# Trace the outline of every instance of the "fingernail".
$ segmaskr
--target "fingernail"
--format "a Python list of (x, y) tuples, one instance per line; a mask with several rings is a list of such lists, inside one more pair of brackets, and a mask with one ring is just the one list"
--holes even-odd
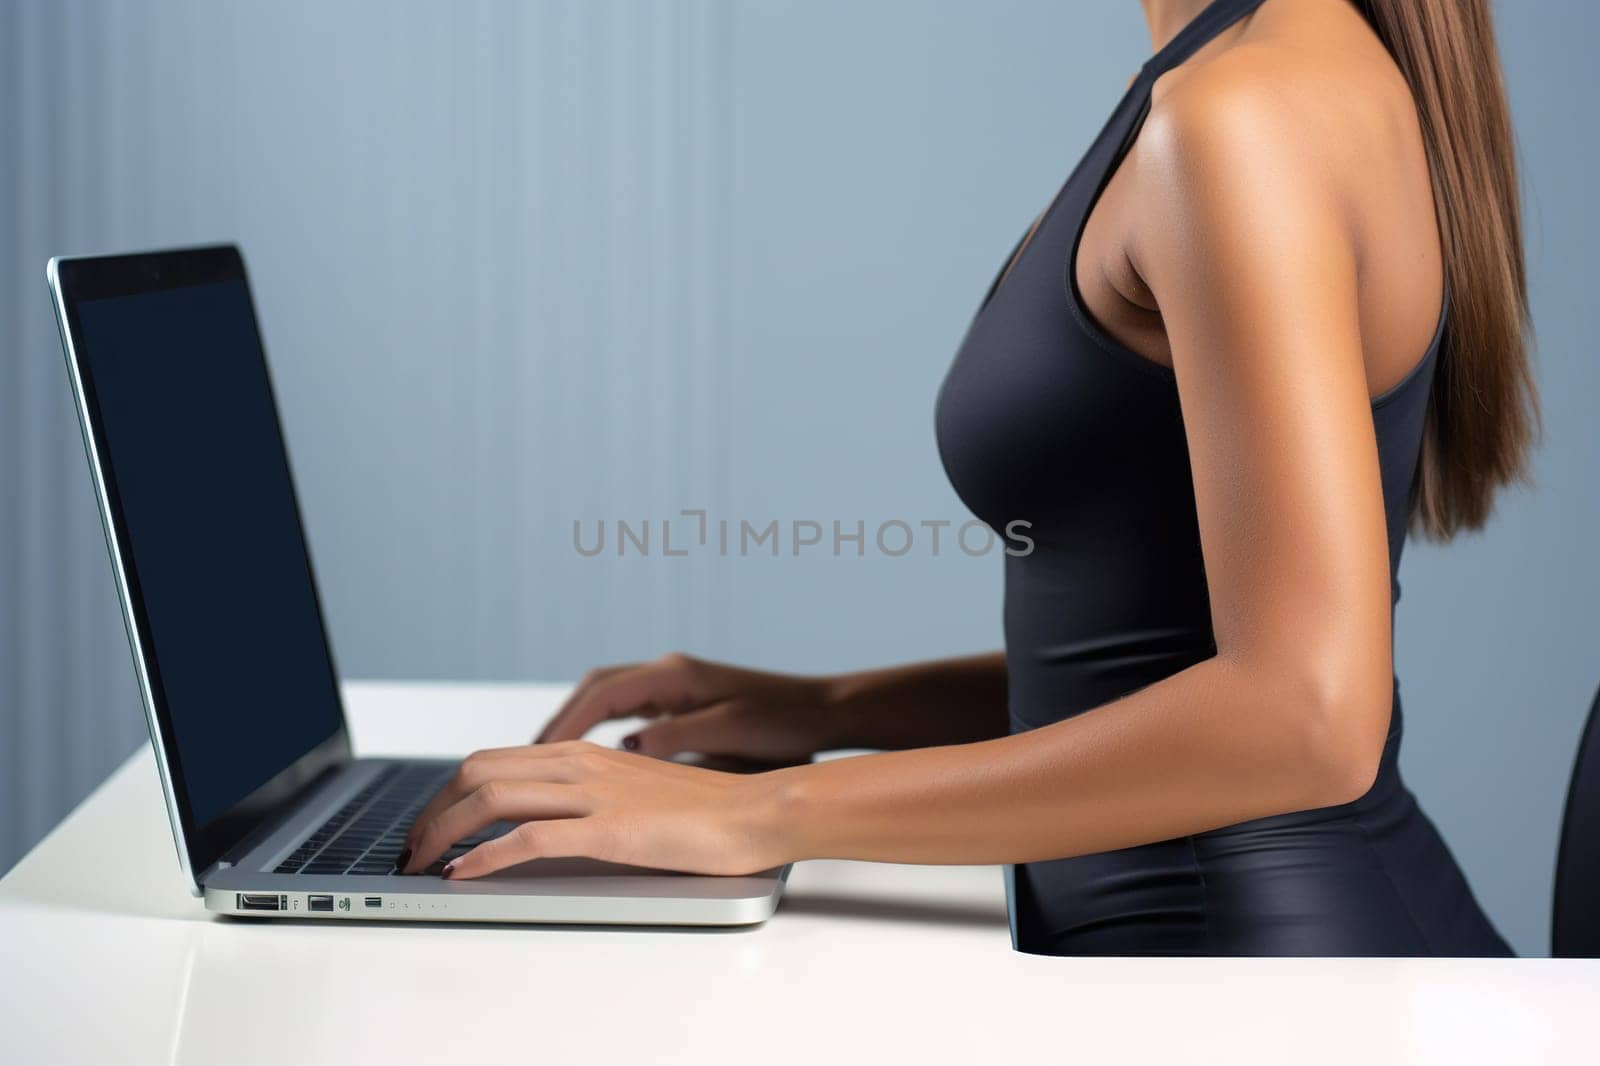
[(621, 742), (623, 748), (632, 751), (639, 749), (639, 739), (638, 734), (632, 734), (623, 738)]
[(398, 856), (395, 861), (395, 868), (398, 870), (403, 870), (409, 862), (412, 855), (412, 849), (407, 846)]
[(450, 879), (456, 867), (454, 862), (445, 865), (440, 875), (442, 879)]

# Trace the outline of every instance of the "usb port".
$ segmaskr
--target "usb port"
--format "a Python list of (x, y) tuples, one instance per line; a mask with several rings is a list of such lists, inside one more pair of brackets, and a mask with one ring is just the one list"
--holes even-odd
[(284, 897), (278, 894), (246, 893), (236, 893), (236, 909), (250, 911), (279, 911), (284, 909)]
[(383, 899), (379, 896), (368, 896), (364, 898), (365, 907), (370, 908), (381, 908)]
[(332, 894), (312, 894), (307, 896), (308, 910), (312, 912), (332, 912), (334, 907)]

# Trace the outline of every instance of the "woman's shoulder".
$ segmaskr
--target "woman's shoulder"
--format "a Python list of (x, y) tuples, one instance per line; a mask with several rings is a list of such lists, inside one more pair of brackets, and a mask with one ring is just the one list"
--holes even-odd
[(1401, 163), (1416, 132), (1415, 104), (1403, 76), (1376, 35), (1354, 9), (1340, 4), (1331, 12), (1316, 4), (1263, 9), (1238, 39), (1200, 53), (1159, 77), (1152, 88), (1149, 116), (1134, 148), (1136, 161), (1164, 167), (1183, 164), (1191, 154), (1221, 154), (1231, 165), (1307, 166), (1325, 175), (1374, 176), (1373, 168), (1392, 160)]
[(1250, 41), (1164, 74), (1153, 88), (1149, 115), (1137, 146), (1143, 155), (1155, 151), (1224, 149), (1231, 153), (1247, 148), (1247, 158), (1264, 150), (1278, 156), (1309, 156), (1330, 163), (1368, 158), (1393, 136), (1396, 116), (1415, 110), (1408, 89), (1397, 70), (1382, 65), (1279, 42)]

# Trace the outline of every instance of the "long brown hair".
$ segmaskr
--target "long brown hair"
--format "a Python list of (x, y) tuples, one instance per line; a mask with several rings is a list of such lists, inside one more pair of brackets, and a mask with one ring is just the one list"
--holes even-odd
[(1539, 430), (1538, 401), (1529, 360), (1529, 318), (1513, 134), (1488, 0), (1355, 0), (1396, 62), (1416, 101), (1432, 181), (1449, 301), (1443, 346), (1433, 380), (1411, 516), (1413, 526), (1436, 540), (1481, 527), (1491, 512), (1497, 489), (1526, 477), (1529, 452)]

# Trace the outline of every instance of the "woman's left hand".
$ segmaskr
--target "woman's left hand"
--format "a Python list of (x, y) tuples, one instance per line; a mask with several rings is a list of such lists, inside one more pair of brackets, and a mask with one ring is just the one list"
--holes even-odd
[(499, 821), (519, 823), (510, 833), (481, 844), (455, 859), (443, 872), (450, 879), (475, 878), (531, 859), (574, 856), (689, 873), (739, 875), (770, 869), (786, 862), (777, 841), (773, 774), (746, 775), (712, 771), (602, 747), (584, 740), (479, 751), (464, 760), (454, 777), (425, 807), (407, 836), (408, 859), (401, 865), (404, 874), (424, 871), (457, 841)]

